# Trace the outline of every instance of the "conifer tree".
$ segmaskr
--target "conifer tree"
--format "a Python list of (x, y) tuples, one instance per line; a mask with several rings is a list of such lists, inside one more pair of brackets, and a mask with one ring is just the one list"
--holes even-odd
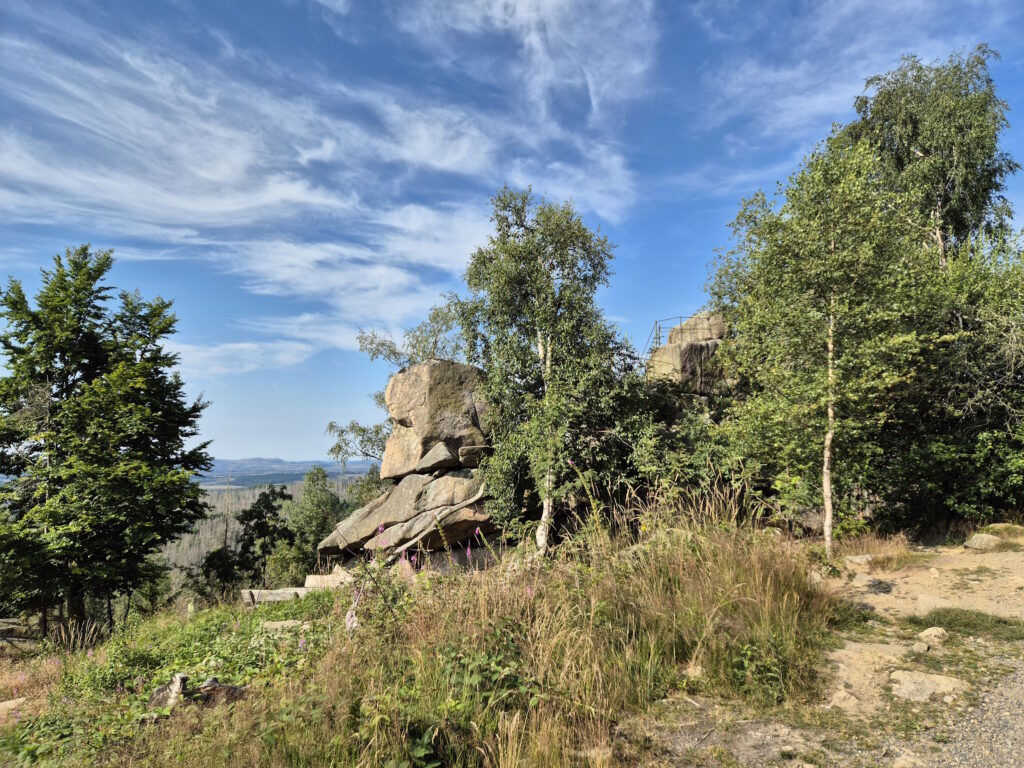
[(205, 443), (190, 445), (206, 402), (186, 399), (182, 380), (174, 368), (178, 358), (163, 346), (177, 324), (167, 300), (146, 301), (136, 294), (121, 293), (116, 305), (105, 279), (114, 262), (110, 251), (93, 251), (86, 244), (55, 258), (52, 269), (42, 270), (42, 285), (32, 305), (18, 280), (11, 279), (0, 297), (0, 314), (7, 323), (0, 336), (8, 374), (0, 379), (0, 471), (9, 478), (0, 489), (0, 535), (18, 554), (6, 553), (0, 561), (18, 561), (0, 569), (0, 594), (14, 595), (12, 608), (35, 606), (45, 618), (48, 608), (65, 600), (71, 619), (85, 620), (87, 599), (107, 601), (116, 594), (128, 594), (154, 577), (153, 554), (169, 541), (187, 531), (207, 512), (195, 475), (210, 466)]

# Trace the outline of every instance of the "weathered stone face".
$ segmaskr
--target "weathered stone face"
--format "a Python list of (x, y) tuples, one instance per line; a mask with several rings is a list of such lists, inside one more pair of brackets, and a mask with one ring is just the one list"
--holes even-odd
[[(482, 481), (478, 473), (468, 470), (459, 470), (434, 478), (428, 475), (408, 475), (385, 493), (339, 523), (331, 534), (319, 544), (319, 550), (326, 555), (336, 555), (345, 552), (353, 553), (362, 548), (377, 548), (405, 543), (410, 538), (395, 531), (411, 521), (417, 520), (417, 535), (425, 530), (421, 526), (429, 520), (432, 526), (437, 520), (443, 529), (462, 522), (473, 521), (470, 532), (478, 525), (488, 523), (481, 504), (472, 513), (448, 515), (447, 511), (470, 500), (479, 493)], [(452, 531), (452, 542), (459, 542), (463, 538)], [(376, 541), (371, 547), (370, 540)]]
[(395, 549), (411, 542), (425, 549), (455, 545), (474, 535), (477, 528), (486, 534), (493, 530), (480, 498), (483, 479), (475, 468), (488, 448), (487, 410), (482, 399), (483, 374), (478, 368), (458, 363), (434, 360), (414, 365), (392, 376), (385, 392), (385, 402), (394, 424), (382, 461), (381, 477), (399, 481), (384, 494), (340, 522), (332, 533), (318, 547), (324, 555), (354, 555), (362, 550)]
[(725, 335), (725, 324), (722, 316), (709, 312), (701, 312), (689, 318), (684, 322), (669, 331), (668, 344), (700, 342), (711, 340), (721, 340)]
[[(475, 367), (449, 361), (432, 360), (412, 366), (392, 376), (385, 391), (385, 403), (395, 426), (385, 450), (380, 475), (386, 479), (397, 479), (413, 472), (434, 471), (428, 468), (433, 463), (435, 469), (457, 466), (459, 448), (486, 445), (489, 430), (482, 393), (483, 373)], [(433, 461), (425, 461), (430, 456)]]
[(725, 325), (721, 316), (705, 312), (690, 318), (670, 331), (668, 343), (651, 350), (648, 362), (648, 375), (652, 378), (679, 380), (689, 391), (701, 394), (709, 393), (718, 379), (714, 366), (710, 362), (725, 334)]

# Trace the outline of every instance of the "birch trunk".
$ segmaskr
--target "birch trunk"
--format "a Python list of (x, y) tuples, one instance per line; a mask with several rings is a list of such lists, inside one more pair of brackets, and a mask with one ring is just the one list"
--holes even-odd
[(835, 381), (834, 362), (835, 296), (830, 300), (830, 312), (828, 320), (827, 345), (828, 364), (827, 371), (827, 428), (824, 439), (822, 475), (823, 501), (824, 508), (823, 524), (826, 558), (831, 561), (833, 553), (833, 509), (832, 486), (832, 447), (835, 429)]
[[(542, 556), (547, 554), (549, 547), (549, 534), (553, 516), (553, 507), (552, 492), (554, 480), (553, 466), (554, 458), (553, 450), (549, 439), (546, 471), (542, 493), (542, 515), (536, 534), (536, 543), (539, 551)], [(547, 408), (548, 390), (552, 367), (550, 335), (546, 341), (538, 331), (538, 351), (544, 374), (544, 391), (545, 409)]]

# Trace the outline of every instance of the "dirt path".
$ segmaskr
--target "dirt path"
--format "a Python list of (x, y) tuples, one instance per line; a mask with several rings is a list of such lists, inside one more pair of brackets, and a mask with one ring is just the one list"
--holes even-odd
[(1024, 766), (1024, 664), (1014, 675), (1005, 680), (993, 690), (984, 694), (981, 705), (969, 711), (957, 726), (951, 741), (943, 750), (940, 758), (933, 761), (934, 765), (946, 768), (991, 768), (995, 766)]
[(842, 573), (827, 584), (877, 616), (830, 655), (833, 674), (823, 701), (799, 711), (780, 713), (776, 719), (748, 718), (726, 705), (683, 695), (662, 703), (645, 721), (624, 724), (626, 743), (645, 745), (636, 755), (621, 754), (620, 764), (654, 766), (694, 766), (807, 768), (833, 766), (845, 768), (1024, 768), (1024, 633), (1015, 621), (1024, 620), (1024, 528), (1006, 527), (993, 531), (1001, 540), (993, 550), (979, 551), (958, 547), (915, 548), (887, 569), (885, 557), (859, 556), (844, 561)]

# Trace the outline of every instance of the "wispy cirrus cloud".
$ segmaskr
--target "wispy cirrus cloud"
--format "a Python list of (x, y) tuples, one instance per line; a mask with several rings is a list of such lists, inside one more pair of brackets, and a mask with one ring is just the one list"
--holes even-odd
[[(893, 68), (904, 54), (913, 54), (925, 60), (945, 58), (953, 51), (997, 38), (1010, 22), (1024, 23), (1024, 10), (1011, 0), (970, 0), (965, 3), (947, 3), (942, 0), (832, 0), (797, 6), (777, 0), (751, 5), (734, 2), (711, 3), (703, 0), (690, 5), (694, 19), (716, 45), (716, 55), (706, 63), (702, 84), (710, 98), (702, 102), (700, 126), (706, 130), (742, 120), (767, 142), (806, 141), (809, 136), (822, 136), (822, 127), (849, 114), (855, 96), (862, 92), (866, 78)], [(961, 22), (970, 16), (971, 24)]]
[[(455, 4), (439, 0), (420, 0), (402, 9), (399, 22), (417, 41), (446, 56), (451, 64), (466, 68), (479, 79), (501, 85), (511, 80), (525, 88), (533, 103), (548, 111), (555, 96), (576, 90), (586, 95), (587, 107), (593, 116), (600, 116), (605, 106), (637, 98), (645, 91), (646, 77), (654, 61), (658, 36), (653, 0), (520, 0), (472, 0)], [(506, 36), (517, 51), (510, 69), (500, 47), (480, 49), (480, 37)], [(466, 54), (472, 52), (472, 63), (468, 64)]]
[(198, 380), (244, 373), (262, 369), (286, 368), (306, 361), (316, 350), (312, 345), (293, 341), (234, 342), (204, 345), (195, 345), (174, 341), (167, 344), (168, 350), (180, 356), (181, 362), (178, 366), (186, 380)]
[[(15, 119), (0, 119), (0, 216), (27, 225), (87, 228), (96, 242), (128, 241), (122, 252), (132, 259), (193, 258), (235, 275), (251, 293), (309, 302), (301, 313), (236, 317), (236, 333), (263, 337), (205, 347), (181, 345), (182, 358), (193, 371), (247, 371), (260, 360), (275, 367), (324, 346), (351, 347), (358, 325), (400, 326), (419, 316), (461, 272), (469, 254), (490, 232), (485, 194), (507, 181), (559, 198), (573, 196), (581, 210), (611, 221), (621, 220), (636, 199), (636, 185), (624, 151), (595, 119), (604, 108), (641, 92), (657, 36), (651, 4), (602, 1), (600, 12), (584, 14), (579, 2), (470, 3), (440, 16), (428, 0), (409, 8), (396, 35), (416, 34), (434, 56), (453, 34), (461, 45), (486, 45), (496, 34), (514, 40), (511, 73), (490, 83), (504, 97), (476, 103), (396, 82), (342, 77), (322, 68), (302, 72), (267, 63), (221, 30), (211, 31), (220, 55), (201, 57), (151, 28), (138, 39), (94, 26), (86, 15), (69, 10), (47, 11), (15, 0), (2, 12), (17, 23), (3, 25), (0, 87)], [(571, 90), (586, 94), (588, 122), (582, 126), (539, 106)], [(343, 0), (320, 0), (311, 4), (336, 31), (357, 10)], [(215, 353), (237, 361), (228, 366), (212, 365)]]

